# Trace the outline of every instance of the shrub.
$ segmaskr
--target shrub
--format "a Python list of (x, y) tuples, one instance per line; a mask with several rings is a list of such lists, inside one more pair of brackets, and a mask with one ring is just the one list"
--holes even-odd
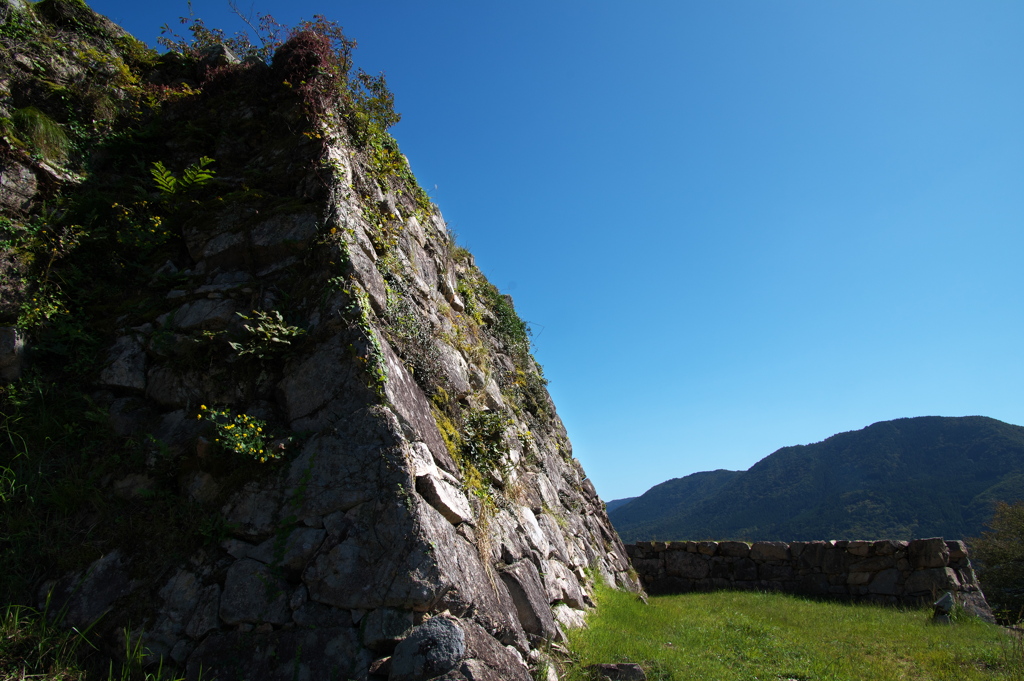
[(990, 529), (979, 538), (970, 541), (975, 560), (979, 565), (979, 579), (986, 595), (1001, 619), (1010, 623), (1019, 622), (1024, 616), (1024, 500), (1011, 504), (1000, 502), (996, 504), (992, 519), (986, 524)]

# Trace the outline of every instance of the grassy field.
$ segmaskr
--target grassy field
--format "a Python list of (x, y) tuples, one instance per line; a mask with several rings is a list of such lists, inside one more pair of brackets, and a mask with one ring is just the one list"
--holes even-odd
[(1024, 681), (1024, 655), (1019, 638), (1002, 628), (960, 615), (954, 625), (932, 625), (929, 612), (864, 605), (817, 602), (786, 595), (749, 592), (722, 592), (653, 597), (647, 606), (630, 594), (603, 588), (597, 594), (599, 609), (588, 618), (589, 628), (569, 633), (573, 664), (560, 675), (563, 681), (578, 681), (589, 678), (583, 668), (591, 663), (634, 662), (642, 664), (650, 680), (839, 681), (937, 680), (962, 681), (989, 679)]

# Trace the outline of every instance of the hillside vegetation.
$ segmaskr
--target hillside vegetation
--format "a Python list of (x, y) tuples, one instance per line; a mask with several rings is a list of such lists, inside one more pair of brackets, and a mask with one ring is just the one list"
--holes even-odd
[(896, 539), (937, 536), (956, 538), (978, 536), (995, 503), (1024, 498), (1024, 428), (984, 417), (921, 417), (879, 422), (861, 430), (835, 435), (820, 443), (782, 448), (744, 472), (721, 470), (697, 473), (661, 483), (637, 498), (610, 511), (610, 517), (624, 541), (727, 539), (755, 540)]

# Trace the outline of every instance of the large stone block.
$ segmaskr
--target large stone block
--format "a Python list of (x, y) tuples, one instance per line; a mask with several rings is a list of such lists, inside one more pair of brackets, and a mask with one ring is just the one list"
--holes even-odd
[(563, 602), (576, 609), (583, 609), (585, 605), (585, 596), (574, 573), (566, 566), (558, 560), (546, 560), (541, 563), (544, 571), (542, 576), (545, 589), (550, 603)]
[(468, 499), (461, 490), (434, 475), (420, 475), (416, 479), (416, 489), (430, 505), (436, 509), (450, 522), (454, 525), (473, 521), (473, 514)]
[(288, 604), (290, 592), (288, 585), (267, 566), (255, 560), (247, 558), (235, 562), (228, 570), (223, 593), (220, 602), (220, 619), (229, 625), (268, 622), (274, 624), (284, 624), (292, 620), (292, 614)]
[(367, 651), (360, 646), (356, 630), (351, 627), (283, 630), (263, 633), (251, 632), (213, 633), (203, 640), (188, 659), (187, 676), (188, 681), (210, 680), (257, 679), (261, 681), (293, 681), (297, 679), (335, 679), (364, 678), (372, 658)]
[(864, 557), (871, 555), (873, 547), (873, 542), (860, 540), (849, 541), (846, 547), (847, 552), (855, 556)]
[(791, 565), (780, 565), (767, 563), (759, 565), (757, 575), (759, 580), (780, 581), (790, 580), (794, 578), (794, 571)]
[(874, 594), (889, 595), (895, 596), (901, 594), (900, 583), (902, 579), (902, 574), (898, 569), (890, 568), (876, 574), (868, 586), (869, 591)]
[(865, 586), (869, 584), (874, 577), (874, 573), (862, 572), (851, 572), (847, 574), (846, 584), (850, 586)]
[(464, 632), (466, 653), (460, 665), (443, 676), (438, 680), (453, 681), (533, 681), (529, 669), (521, 657), (514, 649), (503, 646), (474, 621), (463, 620), (458, 623)]
[(750, 552), (750, 545), (744, 542), (732, 541), (723, 541), (718, 544), (718, 556), (743, 558), (748, 556)]
[(541, 579), (537, 569), (531, 561), (524, 559), (502, 569), (500, 573), (502, 580), (506, 585), (511, 596), (521, 625), (526, 632), (548, 640), (554, 639), (558, 630), (551, 612), (548, 599)]
[(909, 543), (908, 557), (913, 568), (917, 569), (928, 568), (941, 568), (948, 565), (950, 554), (949, 548), (942, 538), (916, 539)]
[(702, 579), (710, 575), (710, 563), (707, 557), (679, 550), (665, 552), (665, 563), (666, 575), (688, 579)]
[(822, 568), (826, 553), (832, 549), (831, 544), (821, 541), (813, 541), (804, 543), (799, 555), (798, 561), (798, 565), (803, 568)]
[(703, 555), (712, 556), (717, 555), (718, 543), (713, 541), (702, 541), (697, 543), (697, 552)]
[(949, 555), (949, 561), (952, 562), (966, 558), (968, 554), (966, 546), (964, 542), (959, 540), (947, 540), (946, 543)]
[(950, 568), (932, 568), (914, 571), (907, 579), (905, 585), (905, 592), (910, 595), (918, 595), (929, 594), (938, 595), (940, 592), (959, 588), (959, 583), (955, 571)]
[(802, 577), (799, 581), (797, 588), (799, 593), (811, 595), (824, 595), (829, 593), (829, 582), (827, 576), (821, 573), (812, 573)]
[(898, 551), (906, 549), (908, 542), (893, 540), (880, 540), (875, 542), (874, 541), (873, 550), (874, 554), (879, 556), (890, 555), (895, 555)]
[(117, 600), (129, 594), (137, 586), (128, 576), (128, 563), (120, 550), (115, 550), (94, 561), (84, 572), (68, 576), (52, 587), (52, 592), (42, 592), (40, 601), (48, 606), (50, 612), (62, 613), (62, 623), (70, 627), (85, 628), (107, 613)]
[(388, 401), (399, 420), (406, 438), (411, 441), (420, 441), (426, 444), (439, 467), (455, 476), (460, 474), (458, 467), (452, 458), (433, 418), (430, 403), (407, 369), (386, 340), (378, 338), (387, 368), (388, 379), (384, 387)]
[(282, 569), (286, 575), (296, 580), (306, 567), (309, 561), (321, 546), (327, 534), (326, 530), (299, 526), (286, 535), (272, 537), (261, 544), (249, 554), (249, 557), (275, 567)]
[(788, 544), (781, 542), (771, 542), (763, 541), (761, 542), (755, 542), (750, 548), (749, 557), (754, 560), (759, 562), (770, 561), (787, 561), (790, 557), (790, 552)]
[(146, 356), (141, 343), (134, 335), (126, 335), (118, 338), (114, 345), (108, 353), (107, 364), (100, 373), (100, 383), (107, 386), (134, 390), (141, 393), (145, 391), (146, 383)]
[(851, 564), (849, 568), (850, 572), (878, 572), (895, 566), (896, 560), (894, 555), (875, 555), (857, 561)]
[(413, 615), (412, 611), (389, 608), (377, 608), (366, 614), (360, 621), (360, 633), (363, 644), (374, 651), (388, 653), (393, 651), (398, 642), (404, 638), (413, 628)]
[(844, 547), (836, 547), (827, 548), (824, 552), (821, 565), (822, 571), (828, 574), (838, 574), (845, 573), (855, 557), (847, 553)]

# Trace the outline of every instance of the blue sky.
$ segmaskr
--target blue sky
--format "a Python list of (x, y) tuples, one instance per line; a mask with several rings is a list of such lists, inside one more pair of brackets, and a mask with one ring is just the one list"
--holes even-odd
[[(319, 12), (339, 22), (358, 43), (356, 63), (371, 72), (385, 71), (403, 121), (392, 130), (418, 177), (478, 264), (534, 327), (535, 351), (579, 458), (605, 500), (637, 495), (665, 479), (717, 468), (744, 469), (782, 446), (810, 443), (881, 420), (924, 415), (982, 415), (1024, 425), (1024, 274), (1024, 2), (713, 0), (564, 0), (316, 3), (268, 1), (249, 7), (290, 24)], [(152, 45), (161, 26), (188, 12), (187, 4), (96, 0), (90, 5)], [(226, 1), (194, 0), (194, 12), (212, 25), (231, 26)]]

